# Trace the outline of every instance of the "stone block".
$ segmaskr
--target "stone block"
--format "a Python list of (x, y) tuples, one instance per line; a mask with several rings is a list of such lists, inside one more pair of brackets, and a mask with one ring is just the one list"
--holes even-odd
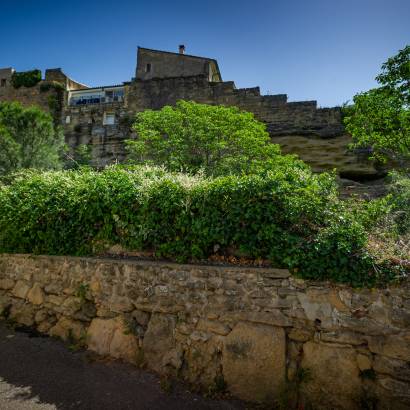
[(27, 295), (27, 300), (31, 303), (35, 305), (40, 305), (44, 303), (45, 299), (45, 295), (42, 288), (41, 287), (38, 283), (35, 283), (31, 289), (29, 291)]
[(303, 345), (303, 355), (301, 366), (304, 370), (309, 370), (310, 376), (310, 380), (306, 382), (303, 390), (311, 403), (320, 403), (324, 408), (345, 409), (354, 409), (359, 408), (358, 404), (360, 399), (362, 379), (359, 376), (359, 368), (357, 364), (357, 355), (354, 349), (350, 347), (338, 347), (321, 343), (308, 342)]
[(239, 322), (229, 335), (225, 338), (222, 357), (223, 375), (230, 392), (241, 399), (252, 401), (272, 402), (284, 386), (286, 370), (286, 346), (285, 333), (282, 328), (243, 322)]
[(203, 330), (201, 331), (211, 332), (216, 334), (225, 336), (226, 335), (231, 331), (230, 327), (217, 321), (200, 319), (197, 325), (197, 330)]
[(8, 290), (12, 289), (15, 285), (15, 284), (14, 280), (6, 278), (2, 279), (0, 279), (0, 289), (7, 290)]
[(112, 319), (105, 319), (97, 318), (93, 319), (87, 333), (87, 339), (88, 349), (92, 350), (101, 355), (110, 356), (130, 362), (135, 363), (137, 359), (139, 351), (138, 342), (137, 338), (129, 332), (129, 329), (125, 326), (124, 321), (120, 316)]
[(50, 328), (49, 333), (52, 336), (60, 338), (63, 340), (76, 341), (80, 341), (84, 339), (86, 332), (84, 325), (80, 322), (65, 317), (61, 317), (58, 321), (54, 326)]
[(30, 327), (34, 325), (34, 310), (32, 306), (26, 303), (23, 303), (19, 304), (13, 304), (10, 310), (10, 313), (9, 318), (14, 321), (20, 324)]
[(369, 345), (369, 350), (374, 353), (375, 353), (392, 358), (394, 358), (410, 362), (410, 332), (405, 332), (395, 335), (383, 336), (379, 336), (367, 337)]
[(144, 337), (143, 344), (144, 358), (149, 368), (161, 374), (167, 373), (167, 371), (163, 365), (163, 360), (170, 350), (175, 349), (175, 339), (174, 332), (175, 334), (176, 321), (175, 317), (171, 315), (154, 313), (149, 321), (147, 330)]
[(30, 288), (29, 284), (23, 281), (19, 280), (15, 285), (12, 291), (12, 295), (18, 298), (25, 299), (30, 289)]
[(391, 376), (398, 379), (410, 382), (410, 363), (407, 361), (400, 360), (378, 355), (375, 355), (374, 359), (373, 368), (376, 372), (382, 374)]

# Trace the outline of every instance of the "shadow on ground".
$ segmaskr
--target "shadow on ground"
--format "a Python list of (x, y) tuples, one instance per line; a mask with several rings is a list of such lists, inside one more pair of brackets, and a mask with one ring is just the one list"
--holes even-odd
[(86, 352), (70, 352), (63, 343), (49, 338), (33, 337), (27, 334), (10, 330), (0, 322), (0, 410), (70, 410), (74, 409), (89, 410), (111, 410), (140, 409), (159, 410), (210, 409), (223, 410), (244, 409), (244, 405), (238, 402), (214, 400), (190, 393), (181, 385), (177, 385), (170, 394), (162, 390), (158, 377), (150, 373), (123, 363), (90, 361)]

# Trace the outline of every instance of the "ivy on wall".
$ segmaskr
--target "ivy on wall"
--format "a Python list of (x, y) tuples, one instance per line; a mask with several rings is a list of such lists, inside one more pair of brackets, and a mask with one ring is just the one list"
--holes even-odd
[(32, 87), (39, 83), (41, 80), (41, 71), (37, 69), (34, 69), (36, 70), (32, 70), (23, 72), (14, 72), (12, 76), (12, 84), (15, 89), (19, 88), (23, 86), (26, 87)]

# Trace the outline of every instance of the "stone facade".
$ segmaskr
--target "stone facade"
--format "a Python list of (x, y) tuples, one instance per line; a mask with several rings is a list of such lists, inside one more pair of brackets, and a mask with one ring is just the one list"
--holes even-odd
[(225, 388), (240, 399), (263, 402), (269, 405), (278, 402), (285, 408), (349, 409), (409, 409), (410, 403), (410, 284), (378, 290), (358, 289), (328, 283), (310, 282), (292, 277), (287, 270), (222, 266), (179, 265), (175, 263), (108, 259), (36, 256), (24, 255), (0, 255), (0, 311), (5, 319), (36, 328), (41, 332), (83, 345), (96, 352), (147, 367), (165, 376), (179, 378), (213, 392)]
[[(344, 130), (340, 108), (318, 108), (316, 101), (287, 102), (287, 95), (261, 95), (259, 87), (243, 89), (237, 89), (233, 81), (222, 81), (216, 60), (182, 54), (139, 48), (136, 75), (131, 81), (123, 83), (124, 95), (119, 101), (103, 98), (91, 99), (85, 105), (73, 98), (73, 91), (77, 97), (80, 90), (90, 93), (94, 90), (69, 78), (59, 69), (47, 70), (44, 82), (58, 81), (67, 90), (59, 97), (62, 109), (57, 113), (53, 113), (64, 128), (68, 144), (73, 149), (80, 144), (91, 144), (94, 165), (101, 166), (123, 160), (125, 156), (123, 140), (133, 137), (130, 127), (136, 112), (148, 109), (159, 109), (165, 105), (173, 105), (180, 99), (190, 100), (202, 103), (235, 106), (254, 113), (259, 120), (265, 123), (274, 143), (280, 144), (286, 153), (295, 153), (312, 165), (315, 171), (331, 170), (337, 168), (341, 175), (352, 178), (367, 178), (379, 175), (372, 164), (359, 158), (348, 150), (349, 137)], [(17, 100), (27, 105), (36, 104), (48, 110), (48, 96), (41, 92), (41, 82), (38, 86), (28, 89), (24, 87), (16, 90), (10, 85), (0, 88), (0, 100)], [(115, 116), (115, 123), (105, 125), (103, 120), (106, 113)], [(100, 87), (100, 91), (111, 87)]]
[(217, 61), (213, 59), (183, 54), (184, 46), (180, 46), (182, 52), (178, 53), (167, 52), (143, 48), (139, 47), (137, 57), (136, 78), (143, 80), (150, 80), (154, 78), (174, 78), (178, 77), (205, 76), (211, 82), (217, 82), (222, 81)]

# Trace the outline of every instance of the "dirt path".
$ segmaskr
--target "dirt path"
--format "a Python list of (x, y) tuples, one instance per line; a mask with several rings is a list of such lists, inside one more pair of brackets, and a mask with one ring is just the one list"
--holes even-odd
[(120, 410), (131, 409), (135, 410), (146, 409), (152, 410), (163, 409), (171, 410), (198, 409), (212, 409), (221, 410), (246, 409), (241, 403), (236, 402), (212, 400), (190, 393), (181, 385), (174, 386), (171, 393), (163, 392), (159, 378), (152, 374), (123, 363), (90, 361), (87, 352), (71, 352), (60, 342), (49, 338), (31, 337), (27, 334), (10, 330), (0, 323), (0, 410), (66, 410), (70, 409), (93, 410)]

